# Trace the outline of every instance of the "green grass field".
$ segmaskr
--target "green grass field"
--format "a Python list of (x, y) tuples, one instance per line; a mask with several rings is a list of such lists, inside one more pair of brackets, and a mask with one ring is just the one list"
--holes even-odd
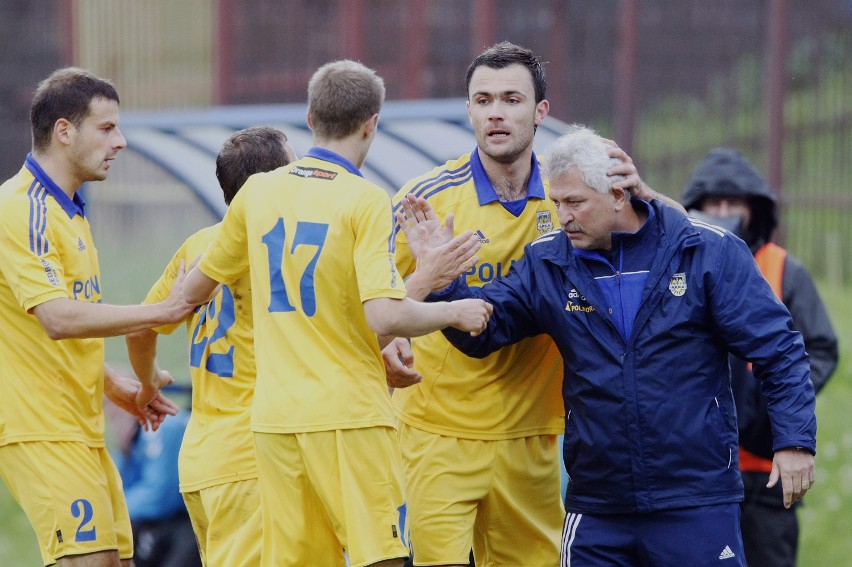
[(837, 371), (819, 396), (817, 403), (818, 432), (817, 485), (808, 495), (799, 515), (802, 533), (799, 564), (803, 567), (818, 567), (843, 564), (847, 561), (838, 558), (852, 557), (852, 540), (849, 536), (849, 529), (852, 524), (852, 420), (848, 419), (852, 404), (852, 290), (826, 287), (821, 287), (820, 291), (827, 305), (835, 328), (840, 338), (840, 363)]

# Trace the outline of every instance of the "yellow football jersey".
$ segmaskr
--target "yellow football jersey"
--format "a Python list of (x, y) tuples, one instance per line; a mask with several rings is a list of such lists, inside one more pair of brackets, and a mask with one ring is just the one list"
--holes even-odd
[[(562, 360), (552, 340), (543, 334), (501, 349), (483, 359), (470, 358), (453, 347), (439, 331), (412, 341), (416, 369), (423, 375), (422, 383), (394, 391), (393, 402), (399, 418), (414, 427), (437, 434), (465, 438), (492, 440), (564, 432), (564, 412), (561, 394)], [(403, 196), (412, 193), (428, 200), (442, 222), (449, 212), (455, 215), (454, 225), (457, 233), (472, 229), (479, 237), (483, 245), (478, 252), (479, 262), (464, 275), (468, 285), (479, 286), (508, 273), (512, 263), (522, 257), (524, 246), (537, 237), (559, 227), (555, 207), (546, 195), (546, 184), (542, 179), (535, 155), (526, 199), (508, 203), (500, 202), (475, 150), (408, 182), (394, 197), (394, 210), (398, 210)], [(410, 276), (415, 267), (405, 236), (396, 226), (396, 262), (401, 275)]]
[(336, 153), (313, 147), (304, 158), (272, 172), (253, 175), (231, 203), (216, 239), (201, 259), (199, 268), (211, 278), (227, 284), (246, 274), (250, 264), (258, 382), (252, 414), (252, 429), (257, 432), (284, 433), (395, 425), (376, 335), (367, 324), (362, 302), (379, 297), (404, 298), (406, 289), (394, 266), (391, 237), (392, 221), (389, 198), (383, 190), (365, 180), (355, 166)]
[[(198, 307), (186, 322), (192, 391), (192, 413), (182, 442), (179, 460), (180, 488), (182, 492), (196, 491), (215, 485), (258, 477), (250, 428), (250, 413), (256, 376), (252, 319), (252, 304), (249, 277), (242, 277), (228, 286), (223, 286), (209, 303)], [(182, 260), (188, 265), (203, 253), (222, 225), (218, 224), (199, 231), (187, 239), (175, 254), (163, 273), (146, 297), (145, 303), (157, 303), (167, 298), (176, 278)], [(156, 332), (169, 334), (181, 324), (156, 327)]]
[(29, 155), (18, 174), (0, 186), (0, 311), (4, 325), (0, 349), (0, 444), (28, 441), (80, 441), (92, 447), (104, 447), (102, 402), (104, 371), (104, 339), (77, 339), (51, 340), (31, 310), (35, 306), (60, 297), (89, 302), (102, 301), (99, 264), (88, 221), (84, 216), (84, 202), (77, 193), (72, 201), (49, 177)]

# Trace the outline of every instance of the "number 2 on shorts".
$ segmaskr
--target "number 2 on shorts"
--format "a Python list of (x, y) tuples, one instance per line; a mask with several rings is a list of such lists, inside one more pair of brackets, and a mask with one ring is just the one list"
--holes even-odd
[(87, 529), (83, 529), (93, 520), (93, 508), (90, 502), (85, 499), (77, 499), (71, 503), (71, 512), (74, 518), (82, 517), (76, 531), (75, 538), (75, 542), (87, 542), (96, 540), (96, 526)]

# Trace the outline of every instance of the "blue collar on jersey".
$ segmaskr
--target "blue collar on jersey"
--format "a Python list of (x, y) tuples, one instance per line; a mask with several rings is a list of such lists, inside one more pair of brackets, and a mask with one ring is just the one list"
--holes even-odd
[(342, 167), (352, 174), (363, 177), (362, 173), (360, 171), (353, 163), (337, 153), (327, 149), (315, 146), (309, 149), (305, 155), (305, 157), (310, 157), (321, 160), (330, 162)]
[(60, 188), (56, 184), (37, 163), (31, 154), (28, 154), (24, 164), (40, 184), (44, 186), (47, 191), (63, 208), (71, 219), (77, 214), (85, 218), (84, 212), (85, 206), (85, 202), (78, 190), (75, 192), (73, 200)]
[[(500, 200), (482, 164), (478, 154), (478, 147), (471, 152), (470, 157), (471, 166), (474, 179), (475, 186), (480, 206), (496, 201)], [(517, 203), (522, 203), (520, 209), (522, 210), (529, 198), (545, 199), (545, 195), (543, 183), (537, 159), (534, 152), (531, 157), (531, 171), (527, 186), (527, 196), (525, 199), (503, 204), (511, 206)]]

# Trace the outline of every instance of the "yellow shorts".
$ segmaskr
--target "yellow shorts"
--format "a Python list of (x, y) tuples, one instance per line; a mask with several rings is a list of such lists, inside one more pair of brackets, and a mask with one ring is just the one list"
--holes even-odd
[(399, 431), (405, 469), (411, 544), (415, 565), (467, 564), (469, 552), (473, 548), (477, 567), (520, 565), (555, 566), (559, 564), (561, 529), (565, 514), (560, 491), (560, 449), (556, 434), (505, 440), (476, 440), (447, 437), (422, 431), (401, 423)]
[(182, 494), (190, 517), (198, 544), (203, 564), (213, 566), (254, 567), (260, 564), (262, 529), (258, 479), (248, 479), (240, 481), (226, 483)]
[(404, 505), (401, 462), (396, 431), (386, 427), (363, 428), (290, 434), (254, 433), (263, 515), (263, 565), (271, 567), (299, 566), (338, 567), (344, 564), (344, 549), (352, 567), (359, 567), (390, 559), (407, 557), (408, 553), (400, 526), (400, 512)]
[(0, 473), (11, 493), (23, 509), (36, 533), (45, 566), (53, 564), (63, 557), (116, 549), (122, 559), (133, 558), (132, 531), (119, 474), (105, 448), (92, 448), (80, 442), (22, 442), (0, 447)]

